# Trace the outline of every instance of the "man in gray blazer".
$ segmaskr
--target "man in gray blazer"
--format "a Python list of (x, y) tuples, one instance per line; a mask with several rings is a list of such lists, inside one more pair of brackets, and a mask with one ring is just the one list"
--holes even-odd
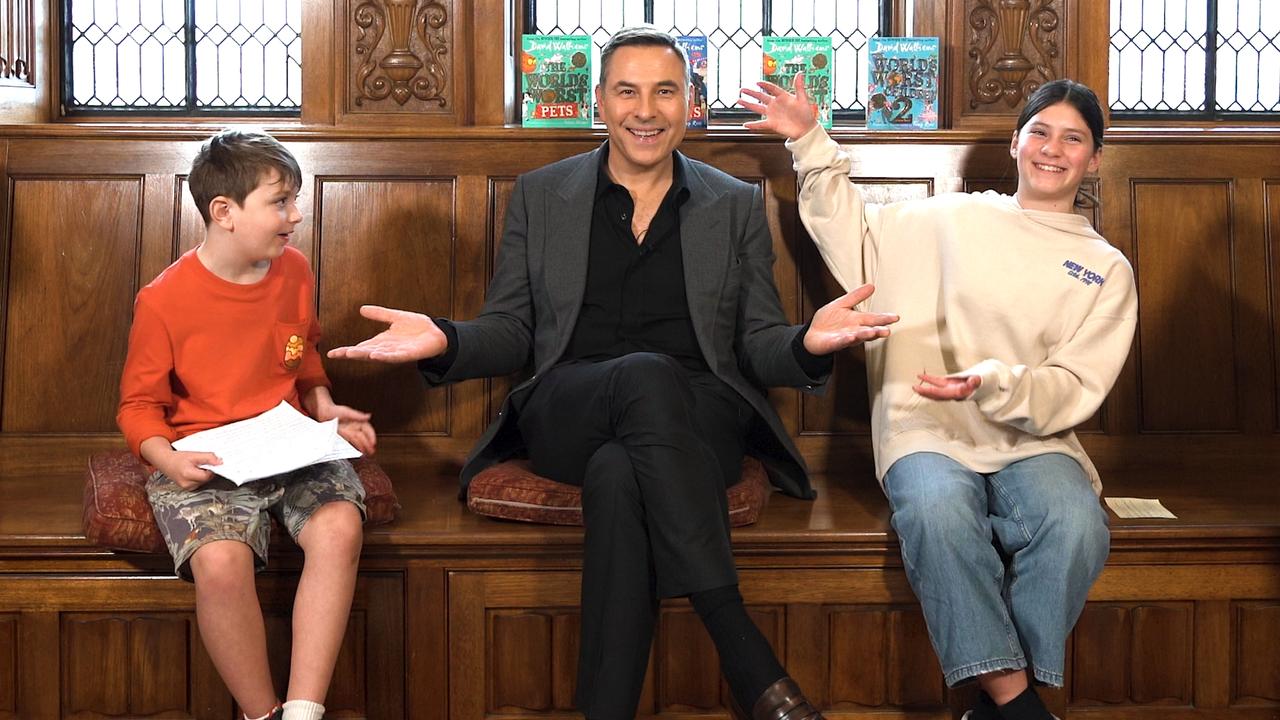
[(534, 375), (511, 392), (462, 469), (463, 488), (479, 470), (517, 453), (527, 453), (538, 474), (582, 487), (585, 530), (577, 705), (588, 718), (633, 718), (645, 672), (659, 597), (689, 597), (716, 645), (739, 715), (772, 720), (820, 719), (745, 612), (730, 547), (725, 488), (737, 480), (744, 452), (760, 457), (783, 493), (811, 499), (804, 463), (762, 390), (770, 385), (820, 389), (831, 369), (831, 352), (885, 335), (897, 316), (856, 312), (853, 307), (872, 293), (866, 285), (820, 309), (807, 326), (791, 326), (784, 317), (772, 274), (773, 253), (760, 190), (675, 151), (684, 136), (689, 80), (686, 56), (671, 35), (645, 27), (620, 30), (603, 49), (596, 98), (610, 137), (602, 147), (518, 177), (508, 209), (498, 261), (483, 310), (474, 321), (457, 322), (368, 305), (362, 315), (391, 324), (385, 332), (356, 346), (332, 350), (329, 355), (392, 362), (416, 361), (430, 385), (515, 372), (532, 360)]

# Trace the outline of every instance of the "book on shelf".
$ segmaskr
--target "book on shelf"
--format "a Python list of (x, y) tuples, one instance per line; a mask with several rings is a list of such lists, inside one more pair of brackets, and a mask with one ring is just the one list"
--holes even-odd
[(709, 117), (707, 80), (708, 76), (708, 63), (707, 40), (706, 36), (680, 36), (676, 39), (686, 53), (690, 65), (689, 110), (687, 127), (693, 129), (707, 129)]
[(795, 76), (800, 73), (804, 74), (805, 89), (811, 103), (815, 117), (824, 128), (830, 129), (832, 125), (832, 88), (833, 48), (832, 39), (828, 37), (790, 37), (764, 36), (763, 41), (762, 70), (764, 79), (791, 92)]
[(594, 100), (592, 85), (592, 39), (585, 35), (522, 35), (520, 56), (522, 124), (526, 127), (591, 127), (593, 122)]
[(909, 130), (938, 128), (939, 39), (935, 37), (871, 37), (868, 43), (868, 73), (867, 128)]

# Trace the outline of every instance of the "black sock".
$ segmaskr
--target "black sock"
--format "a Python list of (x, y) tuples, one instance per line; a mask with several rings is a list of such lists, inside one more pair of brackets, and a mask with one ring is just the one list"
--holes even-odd
[(1022, 693), (1007, 703), (998, 707), (999, 716), (1005, 720), (1052, 720), (1052, 716), (1032, 686), (1029, 685)]
[(1002, 720), (994, 700), (985, 691), (980, 689), (978, 693), (978, 698), (977, 703), (972, 709), (971, 720)]
[(690, 600), (715, 644), (720, 659), (722, 671), (736, 700), (745, 713), (751, 713), (756, 701), (767, 688), (786, 674), (766, 639), (747, 614), (737, 585), (730, 585), (690, 594)]

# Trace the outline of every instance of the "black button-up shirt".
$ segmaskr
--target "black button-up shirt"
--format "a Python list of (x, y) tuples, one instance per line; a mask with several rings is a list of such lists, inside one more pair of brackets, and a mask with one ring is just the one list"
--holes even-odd
[(654, 352), (669, 355), (689, 369), (706, 371), (708, 367), (696, 340), (686, 295), (679, 210), (688, 197), (683, 156), (673, 154), (672, 184), (653, 217), (642, 242), (638, 242), (632, 231), (634, 203), (628, 189), (614, 182), (607, 172), (608, 145), (601, 154), (591, 226), (586, 287), (579, 316), (563, 360), (600, 361), (635, 352)]
[[(710, 370), (697, 342), (689, 312), (684, 274), (679, 209), (689, 196), (684, 157), (674, 152), (672, 184), (650, 224), (643, 243), (637, 243), (630, 227), (635, 204), (626, 188), (614, 182), (607, 173), (608, 143), (601, 152), (589, 242), (588, 269), (582, 307), (568, 347), (559, 362), (578, 360), (596, 361), (615, 358), (631, 352), (644, 351), (668, 354), (689, 370)], [(805, 350), (802, 340), (808, 329), (807, 323), (792, 341), (792, 352), (804, 373), (816, 380), (832, 372), (833, 355), (816, 356)], [(434, 320), (449, 340), (445, 354), (418, 362), (421, 372), (447, 373), (457, 355), (457, 331), (448, 320), (440, 318)]]

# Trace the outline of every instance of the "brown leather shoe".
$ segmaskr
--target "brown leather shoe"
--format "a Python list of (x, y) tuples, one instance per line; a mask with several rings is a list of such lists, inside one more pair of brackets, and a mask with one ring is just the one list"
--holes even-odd
[(784, 677), (771, 685), (764, 691), (756, 702), (750, 720), (824, 720), (822, 715), (805, 697), (796, 682), (789, 677)]

